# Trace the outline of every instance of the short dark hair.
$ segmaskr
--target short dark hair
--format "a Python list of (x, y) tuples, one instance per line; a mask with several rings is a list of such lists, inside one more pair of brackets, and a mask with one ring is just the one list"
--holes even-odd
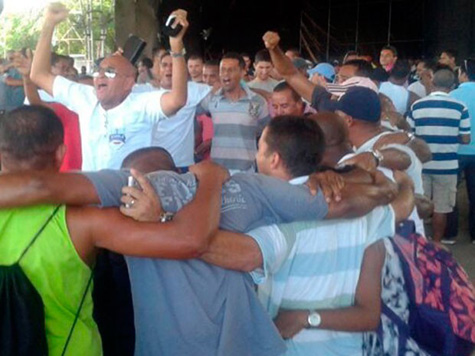
[(153, 61), (149, 58), (147, 57), (145, 57), (141, 59), (141, 61), (142, 65), (148, 68), (149, 69), (151, 69), (153, 66)]
[(396, 48), (396, 47), (389, 45), (387, 45), (382, 47), (381, 51), (386, 50), (388, 50), (392, 52), (394, 54), (392, 55), (396, 57), (398, 56), (398, 52)]
[(460, 67), (460, 71), (465, 74), (466, 74), (470, 82), (471, 81), (475, 81), (475, 59), (469, 58), (463, 61)]
[(154, 47), (152, 51), (152, 59), (156, 57), (160, 52), (161, 51), (167, 51), (165, 47), (161, 46), (157, 47)]
[(204, 60), (203, 56), (197, 53), (195, 53), (191, 54), (188, 58), (188, 60), (202, 60), (200, 61), (204, 62)]
[(450, 57), (453, 58), (457, 58), (458, 52), (454, 49), (446, 49), (440, 52), (442, 53), (440, 54), (445, 53)]
[(41, 106), (31, 105), (33, 106), (22, 106), (7, 113), (0, 119), (0, 152), (8, 154), (11, 158), (21, 161), (26, 161), (33, 160), (54, 154), (59, 146), (64, 142), (64, 131), (62, 123), (54, 111), (48, 108)]
[(58, 54), (54, 52), (52, 52), (51, 57), (51, 66), (53, 66), (59, 62), (59, 61), (63, 60), (68, 61), (68, 65), (69, 64), (71, 57), (70, 57), (63, 55)]
[(243, 58), (239, 53), (235, 52), (228, 52), (226, 53), (225, 53), (221, 59), (221, 60), (226, 59), (234, 59), (238, 61), (239, 63), (240, 68), (243, 69), (245, 68), (245, 63)]
[(219, 67), (219, 61), (215, 60), (207, 60), (204, 64), (204, 66), (215, 66)]
[(434, 63), (434, 61), (430, 59), (424, 58), (423, 58), (416, 62), (417, 65), (421, 63), (423, 64), (426, 69), (431, 69), (433, 67)]
[(444, 68), (437, 70), (434, 74), (433, 79), (433, 83), (436, 87), (449, 89), (452, 88), (455, 83), (456, 79), (455, 74), (451, 69)]
[(411, 69), (409, 64), (408, 61), (404, 60), (397, 60), (394, 65), (390, 72), (390, 76), (396, 79), (403, 79), (409, 76)]
[(295, 101), (301, 101), (302, 99), (300, 95), (286, 82), (284, 81), (279, 83), (274, 87), (273, 92), (282, 92), (287, 90), (291, 92), (292, 97), (294, 100)]
[(346, 62), (342, 65), (349, 65), (353, 66), (357, 68), (356, 75), (356, 76), (367, 77), (367, 78), (371, 77), (373, 70), (373, 68), (371, 64), (365, 60), (361, 59), (355, 59)]
[(254, 61), (257, 65), (258, 62), (272, 62), (270, 54), (268, 50), (266, 49), (262, 49), (256, 53)]
[(265, 140), (268, 146), (268, 152), (275, 152), (279, 154), (285, 166), (292, 177), (297, 177), (307, 175), (316, 171), (321, 161), (325, 149), (324, 136), (323, 132), (319, 126), (314, 120), (304, 117), (287, 115), (289, 116), (279, 116), (272, 119), (266, 128), (266, 133)]

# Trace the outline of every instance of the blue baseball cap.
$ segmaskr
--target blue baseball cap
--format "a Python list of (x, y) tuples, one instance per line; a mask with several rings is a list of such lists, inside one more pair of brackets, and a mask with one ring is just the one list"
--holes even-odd
[(313, 68), (307, 71), (310, 77), (314, 75), (315, 74), (319, 74), (326, 78), (327, 80), (332, 81), (334, 80), (335, 76), (335, 71), (334, 66), (328, 63), (320, 63)]
[(377, 122), (380, 120), (381, 112), (381, 106), (378, 94), (374, 91), (365, 87), (355, 86), (348, 89), (338, 102), (337, 109), (341, 111), (355, 119), (370, 122)]

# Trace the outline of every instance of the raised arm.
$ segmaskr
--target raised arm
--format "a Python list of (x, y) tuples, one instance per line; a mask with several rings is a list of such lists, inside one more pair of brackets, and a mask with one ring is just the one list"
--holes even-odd
[(34, 83), (51, 95), (53, 95), (53, 84), (56, 76), (51, 73), (51, 44), (52, 38), (56, 25), (66, 19), (68, 15), (68, 9), (63, 4), (57, 3), (52, 3), (46, 8), (43, 27), (41, 31), (31, 69), (31, 78)]
[(18, 52), (15, 56), (14, 62), (15, 68), (19, 71), (23, 78), (23, 85), (26, 97), (31, 105), (39, 105), (51, 107), (41, 99), (36, 85), (31, 81), (30, 77), (32, 57), (32, 52), (28, 49), (26, 56)]
[(283, 77), (288, 84), (296, 90), (298, 94), (311, 103), (312, 100), (312, 95), (316, 85), (309, 80), (295, 68), (290, 59), (282, 51), (279, 46), (280, 38), (276, 32), (268, 31), (263, 37), (263, 41), (271, 56), (272, 62), (275, 68)]
[(172, 90), (162, 95), (160, 104), (163, 112), (166, 116), (170, 116), (174, 114), (186, 104), (187, 100), (187, 81), (188, 77), (186, 64), (184, 56), (184, 50), (183, 37), (189, 25), (187, 19), (187, 12), (183, 10), (176, 10), (170, 15), (175, 15), (176, 17), (172, 26), (174, 27), (179, 24), (184, 27), (176, 37), (170, 37), (170, 43), (172, 62)]

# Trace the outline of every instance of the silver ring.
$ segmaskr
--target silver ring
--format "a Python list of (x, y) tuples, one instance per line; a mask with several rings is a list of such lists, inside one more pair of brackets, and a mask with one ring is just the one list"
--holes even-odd
[(131, 200), (130, 205), (131, 206), (133, 206), (135, 204), (135, 200)]

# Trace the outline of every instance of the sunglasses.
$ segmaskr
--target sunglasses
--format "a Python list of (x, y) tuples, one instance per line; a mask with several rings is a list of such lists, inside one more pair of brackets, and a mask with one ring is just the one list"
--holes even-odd
[(98, 67), (100, 68), (96, 68), (92, 75), (94, 79), (99, 77), (102, 72), (106, 78), (111, 79), (115, 78), (117, 76), (117, 72), (116, 69), (110, 67), (104, 68)]

